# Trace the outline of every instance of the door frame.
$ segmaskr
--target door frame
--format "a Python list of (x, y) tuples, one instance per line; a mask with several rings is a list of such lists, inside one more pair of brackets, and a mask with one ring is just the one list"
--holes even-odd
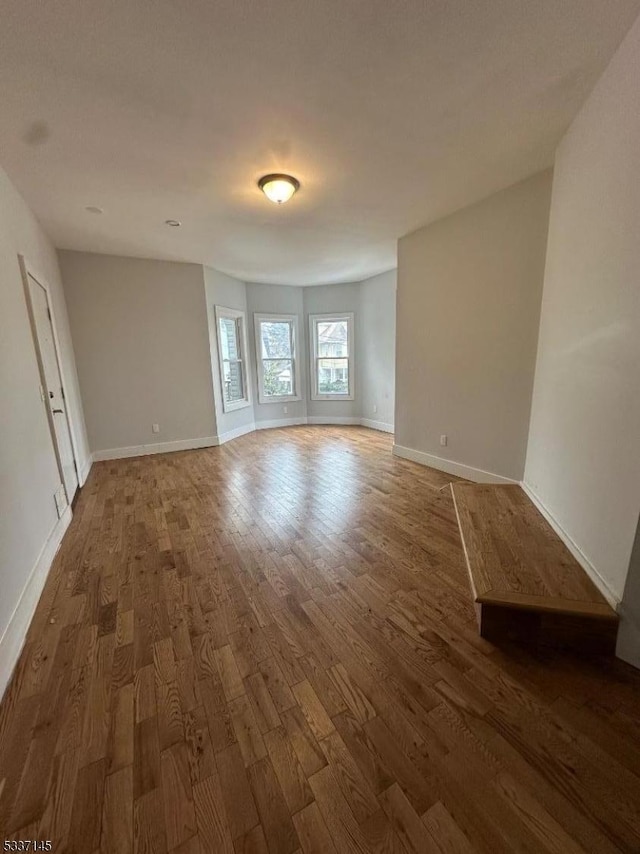
[[(79, 489), (83, 484), (81, 477), (79, 459), (78, 446), (72, 420), (69, 411), (69, 397), (67, 391), (68, 387), (60, 355), (61, 351), (50, 288), (47, 281), (29, 262), (22, 254), (18, 254), (19, 263), (35, 353), (39, 371), (41, 395), (43, 401), (61, 482), (66, 491), (63, 468), (50, 405), (47, 399), (48, 387), (38, 336), (29, 283), (31, 277), (45, 294), (52, 331), (55, 355), (62, 387), (65, 416), (68, 428), (77, 480)], [(75, 496), (67, 496), (67, 501), (70, 506)]]

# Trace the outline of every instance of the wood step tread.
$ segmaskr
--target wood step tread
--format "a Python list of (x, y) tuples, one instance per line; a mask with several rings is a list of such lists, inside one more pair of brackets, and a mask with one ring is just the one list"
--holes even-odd
[(587, 602), (583, 600), (572, 600), (565, 598), (556, 598), (548, 596), (535, 596), (511, 591), (502, 593), (491, 591), (490, 593), (476, 597), (476, 601), (481, 604), (488, 604), (526, 610), (532, 610), (570, 614), (577, 613), (594, 618), (617, 621), (618, 616), (608, 603)]
[(529, 611), (572, 615), (617, 622), (618, 616), (575, 558), (519, 485), (501, 485), (458, 482), (450, 484), (474, 598), (478, 604)]

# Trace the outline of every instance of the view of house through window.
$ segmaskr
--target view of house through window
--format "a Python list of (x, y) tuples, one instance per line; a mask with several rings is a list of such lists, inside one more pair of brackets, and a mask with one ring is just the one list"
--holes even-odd
[(255, 315), (256, 349), (258, 363), (259, 395), (260, 401), (264, 403), (286, 400), (299, 399), (299, 379), (297, 369), (297, 317), (291, 316)]
[(311, 316), (311, 330), (313, 346), (314, 388), (316, 398), (352, 397), (351, 359), (353, 332), (353, 315), (346, 314), (333, 317), (319, 316)]
[(218, 337), (223, 403), (225, 411), (244, 405), (248, 402), (248, 391), (245, 373), (244, 350), (244, 316), (241, 312), (217, 307), (216, 312), (218, 324)]

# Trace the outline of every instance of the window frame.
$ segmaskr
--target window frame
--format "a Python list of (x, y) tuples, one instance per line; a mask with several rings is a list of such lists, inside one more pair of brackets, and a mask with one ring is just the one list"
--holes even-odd
[[(220, 391), (223, 409), (225, 413), (245, 408), (251, 406), (251, 380), (249, 366), (246, 327), (246, 312), (222, 306), (216, 305), (214, 308), (216, 324), (216, 335), (218, 355), (218, 365), (220, 381)], [(241, 365), (244, 397), (236, 401), (227, 401), (225, 391), (224, 361), (236, 361)], [(223, 356), (220, 322), (223, 319), (231, 320), (239, 327), (238, 343), (240, 358), (236, 360), (225, 360)]]
[[(336, 313), (314, 314), (309, 314), (311, 393), (311, 399), (315, 401), (353, 401), (355, 397), (355, 316), (353, 312), (334, 312)], [(348, 355), (344, 357), (322, 357), (318, 355), (317, 322), (338, 321), (343, 321), (347, 320), (347, 329)], [(348, 393), (319, 393), (318, 388), (318, 361), (322, 358), (346, 359), (348, 366)]]
[[(282, 403), (293, 402), (302, 400), (299, 346), (300, 341), (298, 315), (280, 314), (254, 313), (254, 326), (256, 350), (256, 363), (258, 382), (258, 399), (260, 404)], [(284, 322), (291, 325), (291, 332), (292, 354), (291, 359), (293, 366), (293, 394), (279, 395), (266, 395), (264, 391), (264, 369), (262, 353), (261, 326), (262, 322)], [(286, 359), (274, 360), (277, 361), (288, 360)]]

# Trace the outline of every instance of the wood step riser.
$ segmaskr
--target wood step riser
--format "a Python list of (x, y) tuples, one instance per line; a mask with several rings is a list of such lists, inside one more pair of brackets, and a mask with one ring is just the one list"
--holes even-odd
[(482, 637), (498, 645), (508, 641), (534, 646), (544, 646), (591, 655), (615, 655), (618, 625), (615, 621), (602, 620), (579, 616), (541, 612), (534, 612), (482, 604), (477, 606), (479, 629)]

